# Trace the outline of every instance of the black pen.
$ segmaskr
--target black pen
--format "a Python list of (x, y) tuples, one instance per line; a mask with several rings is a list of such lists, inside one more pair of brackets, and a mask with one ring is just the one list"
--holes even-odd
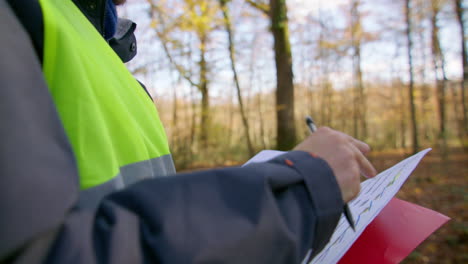
[[(345, 204), (344, 209), (344, 214), (349, 224), (353, 230), (354, 232), (355, 230), (355, 226), (354, 222), (353, 217), (349, 208), (348, 204)], [(306, 116), (306, 123), (311, 133), (312, 133), (316, 132), (317, 128), (313, 120), (310, 116)]]

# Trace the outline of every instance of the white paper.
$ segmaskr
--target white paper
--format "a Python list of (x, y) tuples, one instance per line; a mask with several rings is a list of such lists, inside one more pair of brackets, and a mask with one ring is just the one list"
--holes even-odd
[(349, 207), (355, 221), (356, 233), (352, 230), (344, 216), (342, 216), (329, 242), (321, 252), (310, 262), (311, 264), (322, 263), (337, 263), (365, 229), (369, 223), (373, 220), (395, 195), (426, 153), (432, 149), (426, 149), (402, 161), (390, 168), (382, 172), (375, 177), (367, 180), (361, 183), (361, 191), (358, 197), (349, 203)]
[[(382, 172), (375, 177), (367, 180), (361, 183), (361, 191), (357, 198), (356, 198), (348, 204), (354, 218), (356, 230), (355, 232), (351, 229), (343, 214), (329, 242), (325, 247), (309, 264), (325, 263), (328, 264), (337, 263), (365, 229), (395, 195), (420, 161), (431, 149), (428, 148), (402, 161), (390, 168)], [(254, 162), (265, 162), (286, 152), (270, 150), (263, 150), (247, 162), (245, 165)]]

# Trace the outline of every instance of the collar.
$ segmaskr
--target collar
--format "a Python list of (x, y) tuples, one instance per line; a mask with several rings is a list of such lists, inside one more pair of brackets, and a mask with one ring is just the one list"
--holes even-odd
[(117, 24), (117, 13), (115, 5), (112, 0), (73, 0), (73, 1), (103, 37), (107, 40), (111, 39), (116, 32)]
[[(119, 56), (123, 62), (128, 62), (136, 55), (137, 51), (136, 40), (134, 35), (134, 31), (136, 27), (136, 24), (129, 20), (123, 19), (118, 19), (115, 10), (115, 6), (111, 0), (72, 0), (75, 4), (94, 26), (103, 37), (108, 41), (110, 45)], [(109, 7), (109, 1), (113, 5)]]
[(117, 18), (118, 20), (116, 6), (112, 0), (107, 0), (106, 3), (105, 13), (104, 18), (104, 37), (107, 41), (108, 40), (112, 38), (116, 32), (117, 24)]
[(131, 60), (135, 56), (137, 52), (137, 42), (134, 33), (136, 26), (136, 24), (130, 20), (124, 19), (119, 18), (116, 31), (113, 37), (109, 40), (109, 44), (118, 55), (123, 62), (127, 62)]

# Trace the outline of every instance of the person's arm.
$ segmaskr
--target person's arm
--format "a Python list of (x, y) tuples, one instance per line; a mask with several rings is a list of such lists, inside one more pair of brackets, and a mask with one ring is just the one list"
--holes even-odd
[(43, 262), (48, 263), (231, 263), (299, 263), (311, 247), (316, 255), (329, 239), (343, 208), (342, 191), (332, 171), (325, 161), (300, 151), (291, 152), (267, 163), (254, 164), (241, 168), (220, 169), (143, 181), (104, 199), (96, 212), (74, 209), (78, 193), (78, 176), (73, 154), (42, 76), (39, 64), (27, 36), (6, 4), (0, 0), (0, 32), (3, 40), (0, 44), (0, 118), (0, 212), (0, 262), (25, 263)]
[[(143, 181), (125, 190), (112, 194), (103, 201), (95, 215), (82, 211), (71, 211), (64, 220), (64, 226), (47, 260), (48, 263), (69, 263), (77, 254), (83, 257), (83, 263), (133, 263), (137, 262), (162, 263), (300, 263), (309, 249), (318, 252), (327, 242), (337, 223), (343, 206), (339, 189), (330, 170), (323, 160), (313, 158), (304, 152), (294, 152), (267, 163), (255, 164), (242, 168), (212, 170)], [(316, 170), (306, 181), (302, 170)]]

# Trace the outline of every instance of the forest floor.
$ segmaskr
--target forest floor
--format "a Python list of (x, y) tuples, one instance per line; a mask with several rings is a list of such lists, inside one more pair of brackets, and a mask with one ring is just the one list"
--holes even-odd
[[(447, 157), (444, 162), (437, 150), (432, 150), (425, 156), (397, 194), (397, 198), (414, 203), (441, 213), (451, 218), (451, 219), (416, 248), (402, 263), (407, 264), (449, 264), (468, 263), (468, 153), (459, 148), (453, 148), (448, 151)], [(392, 166), (411, 155), (408, 151), (397, 150), (373, 153), (369, 158), (376, 168), (380, 172)], [(206, 166), (201, 165), (184, 171), (206, 169)], [(223, 166), (232, 166), (236, 164), (230, 163)]]
[[(437, 151), (433, 150), (427, 154), (403, 186), (396, 196), (401, 199), (437, 211), (451, 218), (449, 222), (444, 225), (421, 244), (402, 262), (406, 264), (433, 263), (442, 264), (447, 263), (468, 263), (468, 154), (460, 149), (450, 149), (445, 162)], [(394, 151), (374, 154), (370, 158), (378, 171), (382, 171), (410, 155), (400, 151)]]

